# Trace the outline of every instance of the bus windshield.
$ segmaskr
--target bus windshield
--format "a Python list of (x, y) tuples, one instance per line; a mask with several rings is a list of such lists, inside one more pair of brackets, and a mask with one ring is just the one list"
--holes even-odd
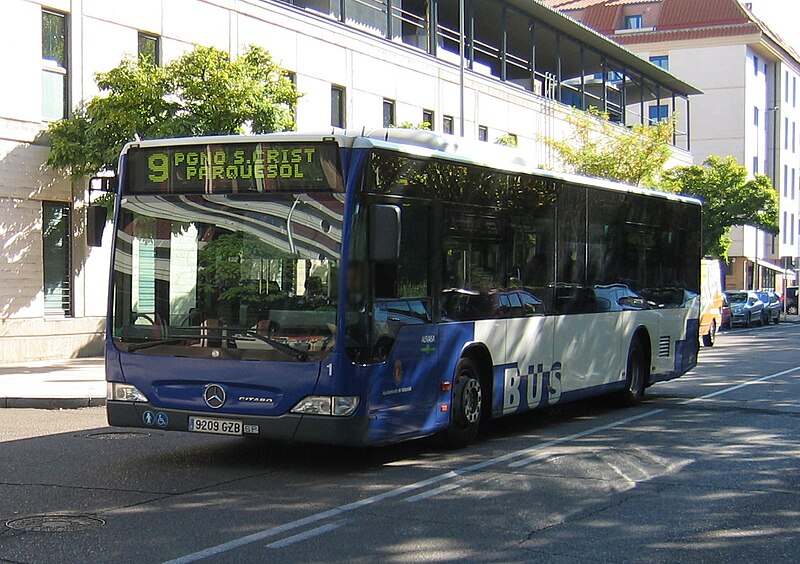
[(121, 203), (114, 261), (113, 339), (122, 350), (144, 354), (246, 359), (301, 360), (318, 358), (330, 351), (336, 320), (337, 287), (344, 197), (343, 193), (310, 193), (157, 195), (153, 194), (124, 197)]

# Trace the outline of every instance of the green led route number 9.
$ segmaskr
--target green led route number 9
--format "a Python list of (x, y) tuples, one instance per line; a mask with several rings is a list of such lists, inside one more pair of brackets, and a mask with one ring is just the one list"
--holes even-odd
[(161, 183), (165, 181), (169, 178), (169, 156), (165, 153), (153, 153), (148, 160), (148, 168), (150, 172), (148, 177), (151, 182), (157, 183)]

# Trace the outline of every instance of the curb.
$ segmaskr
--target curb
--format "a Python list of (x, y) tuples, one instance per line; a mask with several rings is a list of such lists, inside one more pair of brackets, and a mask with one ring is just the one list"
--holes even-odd
[(106, 402), (106, 398), (95, 397), (90, 398), (0, 398), (0, 409), (5, 408), (28, 409), (48, 409), (52, 410), (65, 409), (74, 409), (90, 407), (105, 406)]

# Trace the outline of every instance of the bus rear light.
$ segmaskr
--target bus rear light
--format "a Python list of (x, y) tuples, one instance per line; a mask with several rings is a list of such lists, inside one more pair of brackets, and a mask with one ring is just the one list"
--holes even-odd
[(114, 382), (107, 382), (107, 400), (130, 402), (147, 402), (149, 401), (146, 396), (133, 385)]
[(444, 412), (448, 412), (448, 405), (444, 404), (440, 406), (440, 411), (444, 413)]
[(453, 385), (449, 382), (442, 382), (441, 385), (441, 391), (450, 391), (452, 386)]
[(356, 396), (308, 396), (299, 402), (292, 408), (291, 412), (296, 413), (314, 415), (318, 415), (337, 416), (341, 417), (350, 415), (357, 409), (360, 399)]

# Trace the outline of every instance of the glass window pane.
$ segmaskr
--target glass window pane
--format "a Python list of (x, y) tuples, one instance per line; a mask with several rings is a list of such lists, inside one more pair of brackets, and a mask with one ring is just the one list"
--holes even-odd
[(395, 118), (395, 104), (393, 100), (384, 99), (383, 104), (383, 127), (390, 127), (396, 125)]
[(66, 67), (66, 24), (64, 15), (43, 11), (42, 14), (42, 58), (54, 62), (61, 67)]
[(153, 64), (157, 65), (160, 63), (159, 52), (159, 37), (141, 33), (138, 34), (138, 53), (139, 57), (144, 59)]
[(331, 91), (331, 126), (343, 128), (345, 127), (345, 93), (344, 88), (336, 86), (332, 86)]
[(42, 75), (42, 111), (43, 119), (49, 121), (53, 121), (61, 119), (65, 117), (66, 80), (66, 75), (57, 71), (43, 70)]
[(62, 315), (67, 316), (71, 314), (71, 288), (70, 265), (71, 232), (70, 221), (70, 206), (62, 203), (44, 202), (42, 206), (43, 216), (43, 276), (45, 315)]
[(443, 116), (443, 127), (444, 133), (449, 134), (454, 134), (454, 121), (453, 117), (449, 116)]

